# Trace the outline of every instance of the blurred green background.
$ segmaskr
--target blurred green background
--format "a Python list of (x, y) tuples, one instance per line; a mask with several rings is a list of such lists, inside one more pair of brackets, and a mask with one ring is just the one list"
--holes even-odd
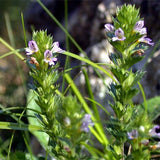
[[(10, 56), (0, 59), (0, 106), (4, 108), (9, 107), (16, 106), (25, 107), (27, 91), (27, 87), (26, 84), (28, 76), (28, 72), (26, 64), (15, 56), (14, 55), (10, 55)], [(30, 2), (29, 0), (0, 0), (0, 37), (2, 38), (8, 43), (15, 48), (21, 48), (25, 47), (24, 37), (23, 32), (21, 17), (21, 13), (24, 13), (27, 7)], [(11, 151), (14, 153), (17, 150), (25, 151), (27, 149), (26, 148), (21, 131), (16, 131), (14, 135), (14, 131), (4, 130), (0, 130), (0, 160), (3, 156), (7, 158), (7, 154), (11, 136), (13, 136), (13, 142), (11, 147)], [(10, 115), (0, 113), (0, 121), (10, 121), (14, 122), (14, 121), (10, 116)], [(8, 52), (10, 52), (10, 50), (1, 43), (0, 44), (0, 56)], [(13, 114), (22, 112), (22, 110), (20, 111), (14, 111)], [(27, 123), (27, 122), (26, 118), (22, 118), (23, 121)], [(23, 54), (24, 56), (24, 53), (20, 53)]]
[[(25, 79), (27, 71), (26, 65), (21, 61), (18, 59), (13, 55), (7, 57), (6, 58), (0, 59), (0, 103), (4, 106), (20, 105), (20, 106), (25, 104), (25, 101), (24, 96), (26, 92), (25, 83), (26, 79)], [(30, 1), (28, 0), (0, 0), (0, 37), (1, 37), (8, 43), (15, 48), (22, 48), (25, 46), (24, 39), (22, 24), (21, 17), (21, 13), (24, 13)], [(0, 55), (2, 55), (10, 51), (9, 49), (5, 47), (1, 42), (0, 45)]]

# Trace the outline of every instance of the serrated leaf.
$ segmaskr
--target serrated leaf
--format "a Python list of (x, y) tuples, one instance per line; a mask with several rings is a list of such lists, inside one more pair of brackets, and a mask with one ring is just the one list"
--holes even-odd
[(130, 56), (126, 58), (123, 64), (122, 63), (120, 67), (128, 69), (134, 65), (135, 64), (141, 61), (144, 57), (145, 56)]

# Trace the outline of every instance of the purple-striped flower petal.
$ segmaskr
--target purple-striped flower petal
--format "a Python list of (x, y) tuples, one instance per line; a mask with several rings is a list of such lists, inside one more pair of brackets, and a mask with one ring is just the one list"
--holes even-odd
[(120, 28), (116, 30), (115, 33), (115, 37), (112, 38), (112, 41), (123, 41), (127, 38), (124, 36), (124, 31)]
[(147, 34), (147, 30), (145, 26), (144, 28), (144, 20), (141, 20), (137, 22), (134, 27), (134, 31), (137, 32), (138, 32), (142, 35), (146, 35)]
[(53, 57), (52, 52), (50, 50), (46, 50), (44, 53), (44, 61), (50, 65), (55, 65), (55, 63), (57, 60), (57, 58)]
[(152, 46), (154, 45), (154, 44), (151, 39), (146, 37), (147, 36), (144, 36), (142, 37), (137, 41), (141, 42), (146, 43)]
[(28, 48), (26, 48), (26, 55), (33, 55), (31, 54), (35, 53), (39, 51), (39, 49), (35, 41), (31, 40), (33, 41), (29, 41), (28, 46)]
[(113, 25), (109, 24), (105, 24), (104, 27), (105, 27), (105, 31), (108, 32), (114, 32), (114, 28), (115, 29)]
[(145, 28), (143, 28), (138, 32), (142, 35), (146, 35), (147, 33), (147, 28), (143, 27)]
[(134, 27), (134, 31), (139, 31), (143, 28), (144, 24), (144, 20), (141, 20), (137, 22), (136, 23)]
[(51, 50), (52, 53), (61, 53), (66, 52), (59, 47), (59, 42), (54, 42), (52, 45), (53, 48)]

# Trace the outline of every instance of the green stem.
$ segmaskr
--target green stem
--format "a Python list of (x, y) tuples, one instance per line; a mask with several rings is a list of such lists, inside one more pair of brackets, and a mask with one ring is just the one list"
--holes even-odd
[(13, 140), (15, 133), (15, 129), (12, 133), (12, 136), (11, 137), (9, 146), (8, 151), (7, 160), (10, 160), (10, 156), (11, 148)]
[(22, 60), (25, 60), (25, 58), (19, 53), (11, 46), (5, 41), (0, 37), (0, 42), (3, 44), (9, 49), (14, 52), (15, 55)]
[(59, 54), (62, 54), (67, 55), (74, 58), (89, 64), (90, 65), (100, 70), (106, 74), (108, 76), (115, 82), (116, 82), (116, 79), (108, 72), (106, 70), (95, 63), (87, 59), (77, 55), (70, 52), (66, 52), (68, 51), (61, 53)]
[[(84, 76), (85, 76), (86, 84), (89, 96), (90, 96), (90, 100), (91, 98), (94, 102), (94, 97), (91, 86), (89, 80), (89, 78), (85, 69), (82, 69)], [(101, 124), (100, 121), (101, 123), (101, 121), (97, 107), (95, 103), (91, 102), (94, 114), (98, 122)]]
[[(68, 29), (68, 0), (65, 0), (65, 16), (64, 14), (65, 18), (65, 27), (67, 31)], [(66, 71), (70, 66), (70, 57), (68, 56), (66, 56), (65, 64), (64, 71)], [(69, 40), (68, 35), (65, 34), (65, 38), (66, 48), (67, 52), (69, 49)], [(63, 76), (62, 89), (62, 94), (64, 92), (65, 84), (65, 79)]]
[(0, 121), (0, 129), (15, 130), (22, 130), (25, 131), (23, 130), (30, 131), (32, 132), (33, 131), (42, 131), (43, 129), (44, 128), (39, 126), (33, 125), (19, 124), (18, 123), (6, 122)]
[(138, 82), (139, 87), (141, 91), (143, 97), (145, 109), (145, 113), (147, 113), (147, 102), (146, 98), (145, 93), (142, 86), (140, 82)]
[(23, 30), (24, 35), (25, 47), (27, 47), (27, 41), (25, 28), (24, 22), (23, 13), (21, 13), (21, 18)]
[(89, 107), (83, 97), (74, 83), (71, 78), (68, 74), (65, 74), (64, 76), (69, 84), (70, 84), (73, 91), (77, 97), (78, 99), (82, 104), (85, 110), (88, 114), (92, 115), (92, 119), (94, 123), (95, 121), (95, 127), (98, 133), (98, 134), (92, 129), (94, 128), (91, 128), (91, 132), (98, 138), (96, 139), (99, 139), (102, 144), (106, 146), (107, 144), (108, 146), (109, 141), (108, 143), (108, 139), (107, 139), (103, 130), (100, 126), (99, 123), (96, 123), (96, 119), (92, 113)]

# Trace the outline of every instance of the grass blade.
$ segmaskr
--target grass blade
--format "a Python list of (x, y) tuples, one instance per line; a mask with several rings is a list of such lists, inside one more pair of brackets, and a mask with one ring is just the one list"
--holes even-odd
[[(0, 37), (0, 42), (3, 44), (9, 49), (14, 52), (15, 55), (22, 60), (26, 60), (25, 59), (20, 53), (17, 52), (19, 51), (17, 51), (4, 40)], [(24, 49), (23, 48), (23, 50), (24, 50)]]
[(61, 53), (59, 54), (62, 54), (67, 55), (74, 58), (84, 62), (90, 65), (95, 68), (99, 69), (100, 70), (106, 74), (108, 76), (115, 82), (116, 82), (115, 78), (108, 72), (106, 70), (95, 63), (91, 61), (88, 59), (82, 57), (78, 55), (74, 54), (70, 52), (66, 52), (68, 51)]
[(0, 121), (0, 129), (15, 130), (31, 131), (33, 132), (34, 131), (42, 131), (43, 129), (43, 127), (38, 126), (34, 125), (30, 125), (17, 123), (7, 122)]
[[(67, 81), (70, 85), (74, 93), (77, 97), (80, 102), (81, 102), (83, 106), (85, 111), (89, 114), (93, 116), (92, 117), (93, 122), (96, 122), (97, 121), (92, 113), (89, 107), (81, 94), (71, 78), (68, 74), (65, 74), (64, 77), (65, 77)], [(104, 132), (99, 124), (100, 123), (95, 123), (95, 127), (97, 131), (97, 132), (92, 128), (91, 127), (91, 131), (100, 142), (102, 144), (105, 146), (108, 145), (108, 140), (105, 135)], [(98, 135), (97, 133), (98, 131)]]
[[(86, 85), (87, 89), (90, 99), (92, 99), (94, 102), (94, 97), (91, 86), (90, 84), (88, 75), (85, 69), (82, 69), (83, 73), (85, 77)], [(102, 121), (100, 119), (99, 113), (97, 108), (96, 103), (91, 102), (93, 111), (94, 113), (94, 115), (98, 121)]]
[(138, 85), (141, 91), (143, 97), (145, 109), (146, 114), (147, 112), (147, 102), (146, 98), (145, 93), (142, 86), (140, 82), (138, 82)]
[(87, 97), (84, 98), (92, 102), (93, 103), (95, 103), (97, 105), (108, 115), (110, 114), (101, 104), (94, 100)]
[(25, 47), (27, 47), (27, 41), (25, 28), (24, 22), (23, 13), (21, 13), (21, 18), (23, 30), (24, 38), (25, 43)]

